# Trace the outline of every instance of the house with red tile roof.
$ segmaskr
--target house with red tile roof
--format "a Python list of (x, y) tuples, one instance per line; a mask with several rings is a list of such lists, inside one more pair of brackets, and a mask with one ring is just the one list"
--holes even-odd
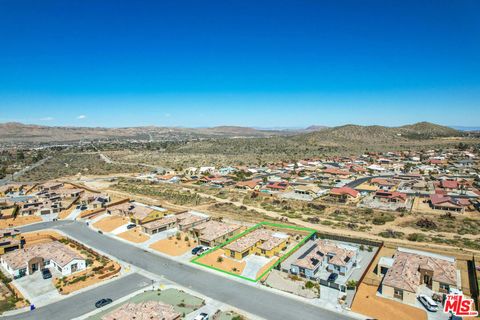
[(328, 168), (324, 170), (323, 169), (323, 173), (327, 175), (334, 176), (338, 176), (344, 178), (350, 177), (351, 175), (351, 173), (347, 171), (342, 170), (335, 168)]
[(266, 188), (271, 190), (274, 191), (284, 191), (289, 187), (289, 183), (284, 181), (281, 181), (277, 182), (269, 182), (266, 186)]
[(332, 200), (343, 203), (354, 202), (359, 200), (360, 198), (360, 193), (356, 190), (349, 187), (345, 187), (336, 188), (332, 188), (329, 193), (328, 197)]
[(377, 190), (374, 195), (374, 199), (378, 199), (378, 200), (386, 202), (405, 203), (407, 199), (407, 195), (405, 193), (397, 192), (392, 192), (380, 190)]
[(382, 295), (391, 298), (397, 299), (410, 304), (416, 304), (416, 295), (426, 289), (439, 293), (449, 293), (449, 289), (460, 289), (461, 282), (459, 278), (461, 274), (457, 269), (455, 258), (423, 251), (402, 248), (398, 248), (393, 257), (380, 257), (378, 270), (387, 270), (383, 279), (382, 286)]
[(262, 180), (260, 179), (251, 179), (253, 180), (241, 181), (240, 181), (235, 184), (235, 188), (239, 189), (252, 191), (254, 190), (258, 190), (261, 186)]
[(467, 207), (471, 204), (469, 199), (461, 198), (455, 198), (442, 194), (437, 193), (430, 195), (430, 204), (433, 209), (449, 211), (464, 212)]

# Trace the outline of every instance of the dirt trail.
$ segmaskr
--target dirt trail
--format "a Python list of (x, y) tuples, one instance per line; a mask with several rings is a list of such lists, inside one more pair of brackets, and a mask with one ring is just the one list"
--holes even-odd
[[(392, 229), (406, 233), (406, 234), (420, 231), (410, 227), (401, 227), (397, 226), (397, 221), (389, 222), (384, 225), (378, 226), (373, 225), (371, 230), (368, 232), (343, 229), (336, 229), (329, 226), (318, 224), (314, 224), (295, 218), (288, 218), (288, 222), (304, 227), (311, 228), (324, 233), (333, 233), (342, 236), (364, 238), (374, 240), (387, 242), (398, 245), (420, 246), (424, 248), (441, 249), (446, 251), (459, 252), (456, 247), (446, 245), (431, 243), (414, 242), (403, 239), (386, 239), (376, 235), (381, 232)], [(202, 197), (214, 200), (218, 203), (230, 203), (238, 207), (242, 206), (250, 210), (254, 210), (275, 219), (284, 219), (286, 218), (277, 212), (268, 210), (254, 206), (244, 204), (239, 201), (232, 201), (229, 199), (224, 199), (208, 194), (195, 191), (195, 193)], [(191, 210), (208, 211), (208, 207), (212, 204), (204, 204), (196, 206), (187, 206), (177, 205), (150, 197), (141, 195), (135, 195), (136, 199), (158, 205), (162, 204), (173, 209), (182, 210)], [(133, 197), (130, 193), (108, 189), (104, 191), (122, 195), (126, 197)], [(409, 215), (399, 219), (401, 223), (415, 218)], [(462, 249), (466, 252), (473, 252), (480, 253), (480, 251), (469, 249)], [(477, 237), (473, 235), (464, 235), (465, 238), (474, 239)], [(424, 232), (430, 236), (442, 234), (440, 233)], [(453, 238), (453, 234), (444, 233), (446, 238)]]

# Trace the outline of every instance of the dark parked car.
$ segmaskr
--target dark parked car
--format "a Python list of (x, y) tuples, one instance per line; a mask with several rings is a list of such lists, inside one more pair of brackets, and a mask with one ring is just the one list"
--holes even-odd
[(334, 281), (338, 278), (338, 274), (336, 273), (331, 273), (328, 278), (327, 281), (330, 282), (336, 282)]
[(204, 251), (203, 246), (198, 246), (194, 248), (193, 248), (191, 252), (193, 255), (197, 255)]
[(439, 308), (437, 303), (434, 301), (429, 297), (423, 294), (418, 295), (418, 299), (420, 302), (425, 308), (426, 309), (431, 312), (437, 312)]
[(129, 230), (136, 227), (136, 224), (128, 224), (126, 228)]
[(49, 269), (42, 269), (42, 275), (43, 279), (48, 279), (52, 278), (52, 275)]
[(84, 206), (81, 206), (80, 210), (82, 210), (82, 211), (87, 209), (87, 206), (83, 205)]
[(113, 302), (113, 300), (109, 298), (105, 298), (103, 299), (102, 299), (96, 302), (95, 305), (96, 308), (100, 308)]

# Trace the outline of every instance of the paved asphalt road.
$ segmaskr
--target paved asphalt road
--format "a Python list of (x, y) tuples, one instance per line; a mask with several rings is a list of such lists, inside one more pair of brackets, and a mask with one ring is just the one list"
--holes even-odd
[(75, 221), (57, 221), (37, 224), (20, 228), (24, 232), (56, 227), (67, 234), (88, 245), (120, 259), (130, 264), (141, 268), (155, 274), (163, 276), (169, 280), (204, 294), (209, 297), (267, 319), (300, 319), (305, 320), (312, 319), (331, 320), (354, 319), (350, 316), (319, 308), (301, 301), (235, 281), (219, 275), (168, 259), (98, 233), (88, 228), (84, 223)]
[(391, 175), (380, 175), (376, 176), (371, 176), (360, 178), (351, 182), (347, 184), (346, 185), (346, 186), (351, 188), (355, 188), (365, 182), (371, 180), (369, 179), (378, 178), (388, 178), (393, 176)]
[(51, 158), (50, 156), (48, 157), (43, 159), (31, 165), (27, 168), (25, 168), (8, 176), (3, 179), (0, 179), (0, 185), (4, 185), (9, 183), (13, 180), (21, 176), (27, 172), (39, 166), (44, 164), (45, 162)]
[(114, 300), (118, 299), (147, 286), (151, 284), (151, 280), (137, 273), (134, 273), (129, 275), (87, 291), (48, 305), (29, 312), (11, 316), (1, 317), (1, 319), (12, 320), (66, 320), (81, 316), (96, 309), (95, 302), (102, 298), (110, 298)]

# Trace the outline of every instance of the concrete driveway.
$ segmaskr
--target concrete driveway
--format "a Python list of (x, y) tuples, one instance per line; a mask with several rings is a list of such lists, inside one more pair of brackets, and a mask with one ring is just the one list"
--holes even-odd
[[(49, 279), (43, 279), (41, 271), (35, 271), (32, 275), (28, 275), (18, 279), (14, 280), (13, 283), (21, 292), (25, 298), (29, 300), (31, 304), (38, 306), (43, 305), (60, 300), (62, 297), (55, 287), (52, 281), (53, 277)], [(55, 274), (52, 270), (53, 276), (55, 276)]]
[(16, 315), (8, 316), (3, 316), (2, 319), (9, 320), (37, 320), (41, 319), (56, 320), (62, 320), (73, 319), (95, 310), (95, 302), (102, 298), (112, 298), (114, 301), (148, 286), (151, 285), (151, 280), (137, 273), (134, 273), (119, 279), (99, 286), (84, 292), (72, 295), (60, 301), (44, 306), (33, 311), (21, 313)]
[(257, 278), (257, 274), (263, 266), (264, 266), (270, 262), (273, 258), (268, 258), (264, 257), (253, 254), (248, 256), (243, 259), (246, 263), (246, 264), (245, 268), (241, 275), (251, 279), (255, 279)]
[[(191, 265), (182, 263), (160, 256), (100, 234), (90, 229), (83, 223), (75, 221), (58, 221), (47, 223), (40, 223), (19, 228), (22, 232), (33, 231), (55, 227), (88, 246), (121, 259), (125, 262), (155, 274), (164, 276), (164, 278), (202, 293), (211, 298), (258, 316), (268, 319), (300, 319), (305, 320), (314, 319), (331, 320), (354, 319), (365, 319), (365, 317), (352, 313), (343, 312), (343, 313), (321, 308), (287, 296), (256, 287), (251, 284), (233, 280), (212, 271), (207, 271)], [(38, 319), (52, 319), (47, 317)]]

